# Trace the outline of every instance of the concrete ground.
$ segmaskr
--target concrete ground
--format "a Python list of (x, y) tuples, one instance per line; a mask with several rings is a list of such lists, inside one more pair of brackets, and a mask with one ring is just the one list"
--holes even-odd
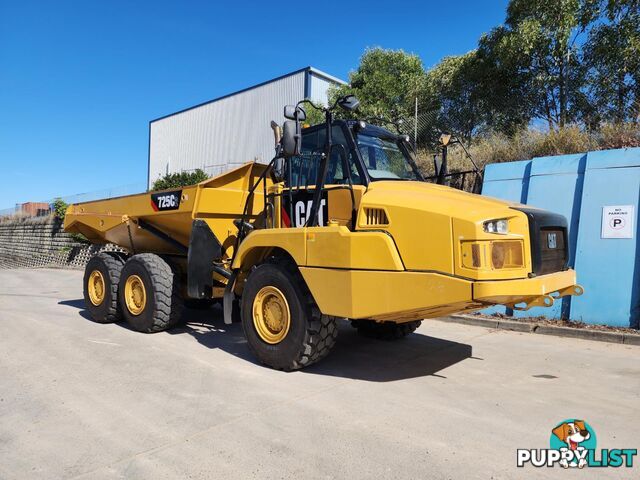
[(186, 328), (146, 336), (119, 325), (99, 325), (87, 319), (81, 298), (81, 272), (64, 270), (0, 270), (0, 479), (215, 478), (451, 478), (460, 479), (559, 478), (638, 478), (638, 469), (592, 469), (559, 473), (553, 469), (516, 468), (516, 448), (548, 448), (551, 428), (565, 418), (584, 418), (597, 432), (598, 448), (639, 448), (640, 421), (640, 347), (495, 330), (435, 321), (425, 322), (412, 337), (393, 343), (364, 339), (346, 324), (341, 329), (337, 346), (327, 359), (306, 370), (290, 373), (277, 372), (256, 364), (248, 352), (239, 325), (225, 326), (219, 310), (191, 313)]

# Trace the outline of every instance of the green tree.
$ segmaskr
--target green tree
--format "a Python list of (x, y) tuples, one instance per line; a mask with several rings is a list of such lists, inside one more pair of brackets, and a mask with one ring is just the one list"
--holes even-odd
[(193, 185), (203, 181), (209, 178), (207, 174), (202, 169), (196, 169), (195, 171), (189, 172), (169, 173), (158, 179), (154, 183), (151, 190), (161, 190), (186, 186)]
[(592, 126), (602, 120), (620, 123), (626, 121), (638, 122), (640, 114), (640, 0), (608, 0), (602, 4), (602, 14), (597, 25), (591, 30), (584, 49), (584, 60), (588, 73), (588, 101), (585, 106), (585, 122)]
[(426, 93), (432, 106), (438, 106), (437, 131), (450, 131), (468, 140), (487, 126), (487, 96), (482, 88), (480, 64), (476, 50), (463, 55), (446, 57), (426, 73)]
[(513, 135), (522, 130), (535, 115), (534, 105), (538, 92), (532, 90), (528, 75), (521, 67), (521, 59), (516, 56), (504, 55), (500, 48), (503, 38), (503, 34), (494, 30), (491, 34), (481, 36), (476, 54), (475, 78), (483, 104), (486, 127), (493, 131), (509, 135)]
[[(325, 121), (325, 116), (322, 110), (315, 108), (308, 104), (304, 104), (303, 107), (306, 113), (306, 119), (304, 123), (311, 125), (315, 125), (321, 123)], [(325, 105), (314, 102), (314, 104), (325, 108)]]
[(532, 116), (546, 120), (550, 128), (562, 127), (577, 118), (584, 85), (586, 73), (581, 62), (580, 44), (598, 13), (598, 0), (511, 0), (508, 6), (505, 24), (492, 30), (484, 40), (484, 44), (491, 47), (489, 58), (493, 58), (494, 65), (505, 66), (526, 85), (521, 99), (529, 103), (523, 106)]
[[(541, 120), (558, 133), (568, 126), (599, 127), (602, 122), (640, 122), (640, 0), (509, 0), (505, 22), (480, 38), (477, 49), (466, 54), (446, 57), (426, 73), (418, 56), (398, 50), (371, 48), (365, 51), (358, 66), (350, 75), (350, 85), (331, 88), (330, 101), (353, 92), (362, 102), (357, 118), (379, 122), (382, 117), (397, 125), (401, 119), (406, 122), (399, 128), (412, 137), (416, 132), (418, 146), (431, 147), (441, 131), (449, 131), (468, 141), (493, 132), (502, 134), (502, 138), (516, 138), (532, 121)], [(418, 104), (418, 122), (413, 122), (417, 98)], [(340, 112), (339, 116), (349, 118), (352, 114)], [(315, 123), (323, 119), (317, 117), (308, 123)]]
[(52, 204), (52, 208), (54, 215), (54, 217), (62, 221), (64, 221), (68, 204), (60, 198), (55, 198)]
[(395, 121), (413, 116), (416, 98), (424, 97), (424, 89), (425, 75), (422, 62), (417, 55), (407, 53), (401, 50), (390, 50), (377, 47), (367, 49), (361, 58), (357, 69), (350, 73), (350, 84), (330, 89), (330, 96), (332, 103), (338, 97), (348, 94), (355, 94), (362, 104), (357, 116), (360, 118), (379, 117)]

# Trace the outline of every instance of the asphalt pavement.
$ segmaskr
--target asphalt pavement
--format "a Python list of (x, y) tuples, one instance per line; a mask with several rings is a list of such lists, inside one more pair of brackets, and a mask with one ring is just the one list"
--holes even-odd
[(249, 353), (239, 325), (224, 326), (220, 309), (189, 312), (186, 326), (156, 334), (138, 334), (123, 324), (100, 325), (91, 321), (83, 307), (81, 271), (45, 269), (0, 270), (0, 479), (82, 479), (339, 478), (409, 479), (612, 478), (638, 478), (639, 468), (590, 468), (577, 472), (552, 468), (516, 467), (516, 449), (548, 448), (552, 428), (563, 419), (584, 418), (597, 433), (598, 448), (639, 448), (640, 436), (640, 347), (506, 331), (426, 320), (415, 334), (401, 341), (385, 342), (360, 337), (345, 321), (336, 346), (327, 359), (305, 370), (288, 373), (275, 371), (257, 364)]

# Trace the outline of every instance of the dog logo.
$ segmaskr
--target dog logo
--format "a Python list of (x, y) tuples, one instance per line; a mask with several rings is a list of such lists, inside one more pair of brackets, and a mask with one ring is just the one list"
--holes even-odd
[[(552, 435), (551, 439), (558, 439), (563, 445), (558, 448), (561, 452), (571, 451), (574, 452), (573, 460), (570, 463), (565, 457), (560, 461), (560, 465), (564, 468), (575, 467), (582, 468), (587, 465), (587, 460), (585, 455), (580, 455), (588, 449), (595, 449), (595, 434), (593, 434), (594, 440), (587, 445), (585, 442), (589, 441), (592, 437), (591, 429), (584, 420), (579, 420), (567, 420), (561, 423), (552, 429)], [(554, 448), (554, 443), (558, 443), (552, 441), (551, 447)]]
[(637, 448), (606, 448), (596, 451), (596, 435), (594, 429), (585, 421), (581, 419), (566, 419), (552, 427), (549, 443), (550, 448), (520, 448), (516, 449), (517, 467), (522, 468), (528, 465), (538, 468), (560, 466), (565, 469), (590, 467), (633, 468), (634, 460), (638, 453)]

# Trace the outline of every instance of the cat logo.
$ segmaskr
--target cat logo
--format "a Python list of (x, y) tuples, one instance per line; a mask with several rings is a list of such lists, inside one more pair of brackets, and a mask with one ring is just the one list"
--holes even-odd
[[(282, 217), (284, 226), (289, 227), (304, 227), (311, 212), (313, 200), (313, 192), (303, 191), (292, 193), (292, 198), (293, 210), (289, 209), (289, 197), (287, 194), (283, 195), (284, 200), (283, 204)], [(327, 192), (323, 192), (320, 201), (320, 207), (318, 210), (318, 226), (326, 226), (328, 218), (328, 199)], [(290, 212), (293, 216), (293, 219), (290, 218)]]

